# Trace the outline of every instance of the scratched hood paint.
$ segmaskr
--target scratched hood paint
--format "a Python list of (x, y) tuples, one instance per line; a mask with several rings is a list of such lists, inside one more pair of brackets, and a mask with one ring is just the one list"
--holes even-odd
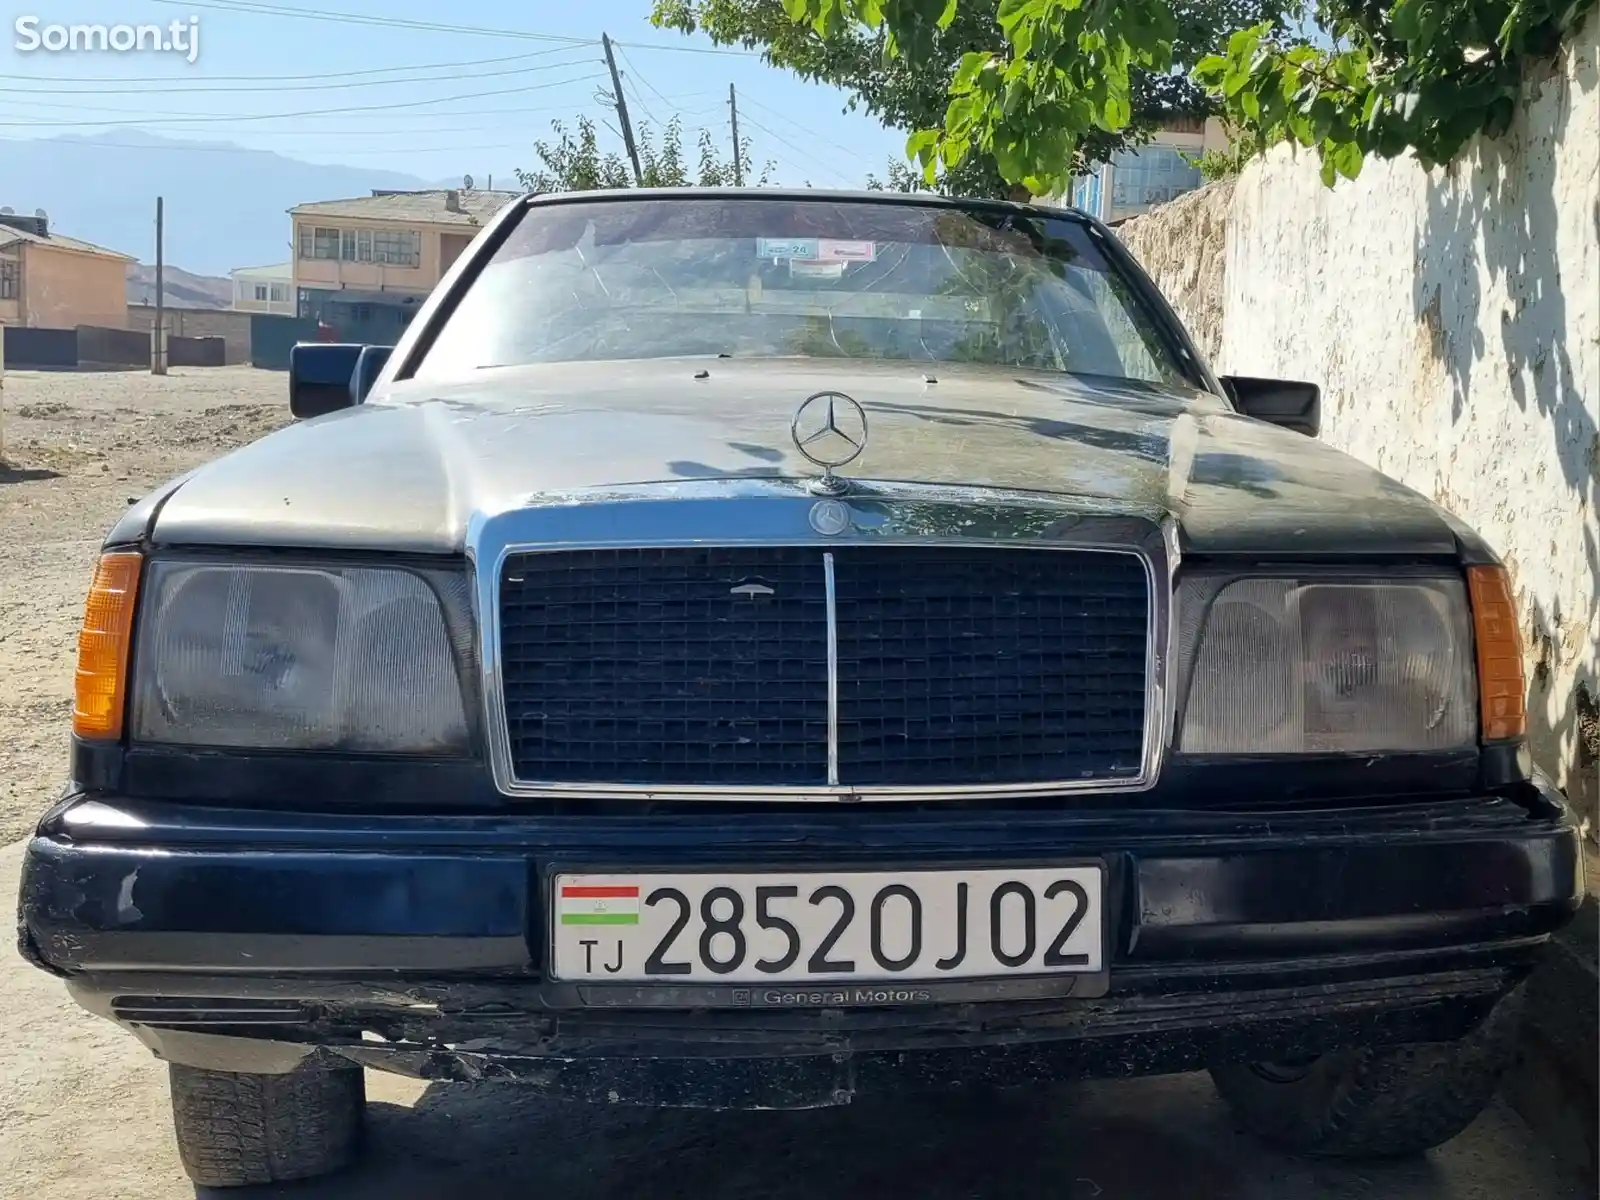
[(158, 511), (152, 536), (160, 544), (363, 548), (445, 554), (462, 549), (469, 519), (588, 489), (746, 477), (809, 478), (819, 473), (792, 445), (789, 422), (801, 401), (816, 390), (837, 389), (856, 397), (870, 418), (866, 452), (840, 473), (863, 480), (982, 486), (1090, 499), (1098, 506), (1177, 518), (1182, 543), (1189, 551), (1226, 553), (1449, 554), (1456, 549), (1450, 519), (1425, 498), (1316, 440), (1233, 415), (1214, 395), (1050, 374), (952, 366), (799, 360), (662, 360), (492, 369), (450, 384), (403, 381), (362, 406), (286, 428), (205, 466), (176, 489)]

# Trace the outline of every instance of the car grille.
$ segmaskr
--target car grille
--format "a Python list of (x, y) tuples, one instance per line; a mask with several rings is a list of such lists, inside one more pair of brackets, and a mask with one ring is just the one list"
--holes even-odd
[[(500, 580), (501, 675), (512, 770), (517, 781), (648, 786), (820, 787), (829, 783), (828, 603), (823, 548), (810, 546), (556, 551), (511, 555)], [(858, 787), (931, 787), (1138, 778), (1145, 732), (1149, 588), (1144, 564), (1134, 555), (1062, 550), (894, 546), (829, 547), (834, 572), (837, 662), (837, 782)]]

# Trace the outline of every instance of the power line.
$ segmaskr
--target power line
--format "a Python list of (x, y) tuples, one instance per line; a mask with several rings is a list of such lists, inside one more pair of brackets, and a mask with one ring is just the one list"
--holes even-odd
[[(752, 97), (745, 96), (746, 103), (752, 104), (784, 122), (800, 132), (812, 137), (823, 137), (817, 131), (801, 124), (782, 112)], [(837, 145), (833, 148), (838, 150), (864, 164), (870, 162), (858, 152), (851, 151)]]
[[(443, 69), (497, 64), (543, 57), (577, 48), (564, 45), (545, 50), (481, 59), (415, 64), (341, 72), (322, 72), (300, 75), (261, 74), (253, 75), (206, 75), (207, 82), (273, 82), (351, 78), (408, 71)], [(91, 88), (108, 83), (149, 83), (149, 75), (130, 77), (100, 77), (67, 81), (88, 84)], [(0, 74), (0, 80), (30, 82), (38, 79), (36, 75)]]
[(690, 53), (737, 56), (742, 57), (761, 57), (762, 52), (736, 49), (715, 46), (707, 47), (680, 45), (669, 45), (646, 43), (634, 43), (612, 42), (616, 46), (623, 46), (642, 51)]
[[(262, 129), (249, 131), (252, 138), (283, 137), (386, 137), (462, 133), (484, 133), (495, 127), (481, 123), (464, 126), (421, 127), (411, 123), (402, 128), (380, 129), (336, 129), (300, 128), (281, 130)], [(55, 144), (62, 146), (78, 146), (90, 150), (103, 146), (119, 145), (128, 148), (159, 150), (213, 150), (218, 152), (278, 154), (277, 151), (242, 145), (208, 145), (183, 139), (165, 138), (162, 143), (113, 143), (91, 135), (80, 141), (56, 139)], [(441, 117), (455, 117), (553, 114), (578, 115), (586, 111), (586, 106), (561, 105), (548, 107), (468, 110), (436, 114), (407, 114), (405, 119), (410, 122)], [(23, 144), (40, 140), (0, 135), (0, 142)], [(394, 153), (393, 147), (379, 153)], [(170, 145), (182, 141), (184, 145)]]
[(792, 142), (751, 118), (747, 113), (744, 118), (746, 123), (763, 132), (811, 162), (816, 166), (840, 181), (853, 185), (855, 181), (851, 180), (820, 159), (797, 146)]
[[(35, 95), (62, 95), (161, 94), (176, 95), (218, 93), (304, 92), (377, 87), (401, 84), (456, 81), (450, 76), (410, 76), (389, 79), (310, 84), (287, 87), (280, 85), (233, 87), (157, 87), (68, 89), (64, 88), (0, 88), (0, 94), (24, 97)], [(583, 59), (572, 59), (534, 66), (473, 73), (473, 80), (527, 74), (582, 65)]]
[(509, 89), (500, 89), (413, 101), (281, 113), (197, 116), (116, 121), (0, 121), (0, 127), (76, 127), (90, 125), (98, 127), (136, 127), (155, 124), (164, 125), (272, 120), (409, 109), (464, 100), (523, 93), (600, 79), (601, 74), (592, 72), (583, 76)]
[[(120, 143), (108, 141), (97, 141), (92, 144), (94, 148), (116, 148), (136, 150), (141, 152), (171, 150), (187, 153), (253, 153), (283, 157), (279, 152), (245, 147), (205, 145), (197, 144), (191, 147), (155, 146), (143, 143)], [(526, 142), (511, 143), (451, 145), (416, 147), (406, 146), (406, 153), (444, 153), (526, 149)], [(392, 155), (396, 152), (393, 148), (358, 149), (346, 150), (342, 148), (337, 152), (343, 157)], [(349, 130), (326, 133), (318, 136), (358, 135), (361, 131)], [(31, 139), (0, 137), (0, 143), (24, 143)], [(482, 132), (477, 127), (471, 132)]]
[(151, 0), (155, 3), (188, 9), (200, 8), (218, 11), (384, 27), (574, 44), (592, 44), (593, 39), (577, 38), (506, 29), (378, 16), (332, 10), (316, 10), (258, 2), (254, 0)]
[[(632, 63), (621, 43), (612, 43), (621, 51), (623, 60), (631, 76), (646, 87), (666, 105), (670, 108), (673, 106), (671, 101), (643, 76)], [(642, 99), (640, 107), (644, 107)]]
[[(485, 36), (590, 45), (595, 40), (501, 28), (452, 23), (423, 21), (323, 9), (315, 10), (254, 0), (151, 0), (155, 3), (188, 9), (198, 8), (245, 14), (271, 16), (478, 36)], [(647, 51), (665, 51), (759, 57), (759, 52), (720, 47), (710, 47), (625, 43), (631, 48)]]

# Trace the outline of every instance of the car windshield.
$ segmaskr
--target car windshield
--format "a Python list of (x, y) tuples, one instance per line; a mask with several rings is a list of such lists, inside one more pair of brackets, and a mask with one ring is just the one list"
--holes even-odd
[(1156, 321), (1102, 251), (1086, 222), (1070, 215), (1025, 214), (1011, 209), (861, 201), (660, 198), (647, 200), (598, 200), (532, 205), (478, 274), (415, 371), (418, 378), (451, 378), (485, 368), (541, 363), (696, 356), (834, 358), (975, 364), (1107, 376), (1163, 383), (1184, 381), (1184, 372), (1157, 332)]

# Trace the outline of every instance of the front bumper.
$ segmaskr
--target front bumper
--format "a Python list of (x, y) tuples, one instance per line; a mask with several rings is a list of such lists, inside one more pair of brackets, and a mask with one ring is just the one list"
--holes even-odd
[[(1571, 919), (1583, 890), (1577, 830), (1557, 794), (1543, 786), (1520, 801), (1494, 797), (1423, 803), (1400, 800), (1265, 814), (1079, 808), (1057, 812), (855, 811), (628, 816), (357, 816), (226, 810), (98, 797), (60, 806), (28, 846), (19, 913), (23, 954), (65, 977), (79, 1003), (126, 1026), (165, 1059), (213, 1069), (276, 1072), (338, 1059), (429, 1078), (517, 1077), (553, 1095), (653, 1104), (800, 1106), (844, 1102), (864, 1087), (1190, 1070), (1214, 1060), (1290, 1057), (1347, 1045), (1455, 1038), (1470, 1030), (1533, 966), (1549, 933)], [(997, 987), (990, 1000), (814, 1009), (627, 1006), (543, 978), (542, 872), (553, 860), (685, 866), (998, 862), (1096, 856), (1108, 863), (1110, 982), (1105, 996), (1073, 999), (1070, 982)]]

